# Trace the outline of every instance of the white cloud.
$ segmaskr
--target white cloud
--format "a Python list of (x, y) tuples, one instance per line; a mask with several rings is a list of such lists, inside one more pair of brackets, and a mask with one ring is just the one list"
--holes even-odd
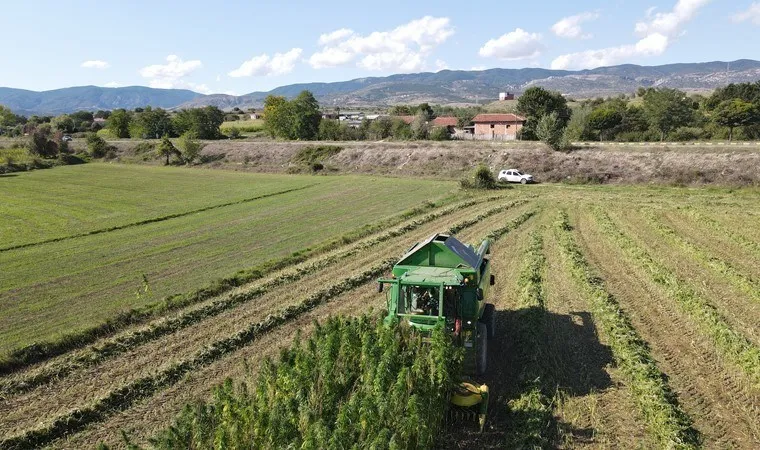
[(81, 67), (83, 68), (96, 69), (102, 70), (110, 68), (110, 64), (108, 62), (100, 60), (89, 60), (81, 63)]
[(489, 69), (485, 66), (481, 66), (483, 65), (479, 66), (474, 66), (469, 70), (476, 71), (481, 71)]
[(545, 46), (541, 43), (542, 37), (541, 33), (530, 33), (520, 28), (517, 28), (513, 31), (505, 34), (496, 39), (492, 39), (487, 42), (480, 48), (479, 53), (481, 57), (494, 57), (506, 60), (516, 60), (534, 58), (540, 55)]
[(318, 42), (319, 45), (324, 46), (348, 37), (354, 34), (353, 30), (345, 28), (341, 28), (332, 32), (323, 34), (320, 35)]
[(435, 64), (437, 71), (445, 70), (449, 69), (449, 67), (447, 63), (444, 60), (438, 59), (435, 62)]
[(449, 18), (425, 16), (387, 31), (376, 31), (364, 36), (347, 29), (342, 29), (321, 35), (319, 41), (323, 48), (309, 57), (309, 64), (316, 69), (341, 66), (354, 63), (359, 67), (371, 70), (397, 70), (407, 72), (420, 70), (426, 66), (426, 59), (434, 48), (447, 40), (454, 32)]
[(737, 23), (746, 21), (750, 21), (756, 25), (760, 25), (760, 2), (753, 2), (750, 6), (746, 11), (739, 12), (732, 16), (732, 20)]
[(677, 34), (683, 24), (693, 19), (699, 9), (712, 0), (678, 0), (672, 11), (664, 13), (654, 13), (654, 10), (648, 10), (649, 14), (648, 21), (643, 21), (636, 24), (635, 31), (639, 36), (644, 37), (656, 33), (671, 36)]
[(678, 0), (672, 11), (656, 13), (652, 7), (645, 12), (647, 20), (636, 23), (635, 32), (641, 37), (637, 43), (594, 50), (590, 50), (562, 55), (554, 59), (551, 64), (551, 69), (586, 69), (617, 64), (629, 61), (633, 58), (655, 56), (663, 54), (674, 40), (684, 34), (683, 26), (694, 18), (699, 9), (712, 0)]
[(169, 55), (166, 59), (167, 63), (163, 65), (159, 64), (143, 67), (139, 72), (142, 77), (149, 79), (149, 86), (154, 88), (169, 89), (188, 89), (205, 94), (211, 93), (210, 88), (206, 85), (187, 81), (183, 78), (203, 67), (201, 61), (197, 60), (185, 61), (176, 55)]
[(106, 87), (113, 88), (121, 87), (121, 84), (117, 82), (113, 81), (106, 83), (102, 86)]
[(565, 38), (576, 39), (588, 39), (593, 36), (590, 34), (584, 34), (581, 25), (584, 22), (595, 20), (599, 18), (599, 14), (595, 12), (585, 12), (583, 13), (563, 18), (554, 24), (551, 28), (555, 35)]
[(242, 63), (240, 67), (229, 72), (228, 75), (235, 78), (240, 77), (281, 75), (289, 73), (293, 70), (296, 62), (302, 54), (302, 49), (298, 48), (294, 48), (285, 53), (276, 53), (271, 57), (266, 53), (261, 55), (255, 56), (251, 59)]

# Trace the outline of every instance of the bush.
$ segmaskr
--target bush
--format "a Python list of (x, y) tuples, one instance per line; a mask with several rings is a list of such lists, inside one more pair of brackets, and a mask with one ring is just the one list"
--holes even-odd
[(32, 132), (26, 145), (30, 154), (42, 157), (43, 158), (55, 158), (58, 154), (58, 146), (54, 141), (50, 139), (51, 133), (51, 129), (49, 125), (45, 124), (39, 126)]
[(481, 164), (476, 168), (471, 176), (461, 180), (460, 184), (463, 189), (497, 189), (498, 185), (494, 176), (490, 169), (486, 166)]
[(87, 148), (90, 155), (94, 158), (103, 158), (109, 150), (109, 147), (105, 140), (102, 137), (95, 133), (88, 133), (86, 138)]
[(430, 131), (429, 138), (432, 140), (439, 141), (443, 141), (450, 140), (450, 135), (446, 127), (435, 127)]
[(155, 144), (151, 142), (140, 142), (139, 144), (135, 146), (134, 151), (135, 154), (141, 154), (151, 152), (155, 149)]
[(238, 139), (241, 137), (241, 133), (239, 128), (233, 127), (229, 128), (227, 134), (230, 139)]
[(704, 134), (704, 130), (700, 128), (694, 127), (680, 127), (669, 134), (667, 138), (668, 140), (677, 141), (688, 141), (697, 140), (703, 138)]
[(321, 162), (339, 153), (343, 150), (344, 147), (332, 145), (320, 145), (318, 146), (306, 146), (299, 150), (293, 158), (293, 163), (298, 163), (309, 164), (317, 162)]
[(536, 133), (537, 137), (555, 151), (562, 150), (568, 147), (567, 140), (565, 139), (564, 126), (562, 120), (561, 121), (556, 113), (552, 113), (540, 117), (536, 126)]
[(179, 148), (186, 163), (193, 163), (199, 157), (204, 145), (196, 139), (192, 133), (185, 133), (177, 141)]

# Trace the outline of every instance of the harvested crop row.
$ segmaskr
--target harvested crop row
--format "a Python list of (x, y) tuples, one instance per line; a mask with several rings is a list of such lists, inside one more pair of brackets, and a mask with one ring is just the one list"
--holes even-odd
[[(357, 244), (347, 249), (334, 252), (316, 260), (301, 264), (292, 270), (282, 273), (251, 289), (244, 289), (201, 307), (151, 325), (127, 334), (110, 339), (75, 355), (71, 358), (43, 368), (28, 376), (13, 378), (0, 384), (0, 396), (6, 396), (27, 391), (51, 380), (63, 377), (75, 370), (95, 365), (103, 361), (158, 338), (178, 331), (258, 298), (278, 287), (288, 285), (354, 256), (381, 243), (401, 236), (435, 220), (467, 208), (473, 202), (467, 202), (425, 216)], [(452, 226), (451, 230), (461, 230), (496, 214), (526, 203), (522, 200), (499, 205), (480, 214), (474, 219), (467, 219)]]
[(526, 262), (521, 270), (517, 286), (519, 291), (517, 319), (515, 332), (520, 339), (515, 344), (517, 361), (521, 368), (517, 380), (521, 385), (522, 394), (518, 397), (509, 400), (508, 405), (510, 412), (510, 427), (507, 434), (506, 445), (510, 448), (544, 448), (550, 445), (553, 421), (552, 392), (546, 392), (543, 388), (549, 385), (546, 381), (546, 373), (541, 366), (545, 358), (541, 344), (546, 314), (544, 302), (545, 296), (543, 285), (546, 262), (543, 252), (542, 228), (531, 232), (529, 247), (525, 253)]
[(555, 226), (555, 232), (570, 271), (588, 297), (593, 315), (608, 336), (617, 363), (628, 382), (628, 386), (653, 437), (658, 440), (663, 447), (672, 448), (696, 448), (700, 446), (699, 434), (692, 428), (692, 421), (680, 407), (664, 376), (657, 366), (648, 349), (647, 343), (640, 337), (627, 316), (621, 309), (617, 301), (606, 289), (602, 280), (594, 274), (572, 235), (572, 228), (566, 213), (562, 212)]
[[(62, 436), (76, 432), (91, 423), (100, 421), (117, 411), (126, 409), (138, 400), (152, 396), (156, 392), (178, 381), (182, 376), (249, 344), (259, 336), (330, 300), (339, 294), (350, 290), (379, 275), (390, 268), (395, 260), (390, 260), (364, 271), (359, 275), (347, 278), (342, 281), (311, 295), (296, 305), (292, 305), (277, 313), (269, 316), (265, 321), (251, 325), (230, 337), (219, 340), (190, 358), (170, 365), (154, 375), (143, 377), (114, 390), (90, 406), (70, 412), (53, 420), (51, 424), (42, 428), (25, 432), (20, 435), (0, 442), (0, 448), (23, 448), (42, 445)], [(531, 218), (534, 212), (526, 212), (508, 224), (491, 233), (492, 238), (497, 239)]]
[[(221, 383), (229, 376), (236, 378), (248, 377), (249, 372), (255, 372), (259, 369), (261, 361), (268, 356), (276, 357), (281, 346), (290, 341), (298, 331), (310, 332), (312, 320), (324, 321), (330, 316), (337, 314), (346, 315), (360, 315), (372, 308), (382, 308), (384, 304), (384, 297), (378, 294), (374, 283), (367, 283), (358, 289), (347, 292), (324, 305), (265, 335), (254, 345), (245, 348), (194, 373), (180, 383), (159, 393), (154, 397), (127, 411), (118, 414), (106, 421), (66, 440), (56, 442), (54, 446), (58, 448), (92, 447), (100, 441), (119, 444), (120, 429), (134, 429), (135, 442), (142, 442), (165, 425), (185, 404), (208, 398), (212, 387)], [(465, 241), (474, 243), (494, 227), (494, 222), (505, 223), (508, 219), (498, 219), (488, 220), (489, 229), (482, 229), (486, 223), (463, 230), (458, 236)], [(505, 227), (499, 227), (503, 232)]]
[(603, 234), (613, 241), (634, 261), (646, 270), (653, 281), (661, 287), (668, 297), (675, 301), (698, 326), (703, 333), (711, 339), (716, 348), (724, 358), (732, 363), (745, 374), (755, 389), (760, 388), (760, 349), (744, 336), (732, 328), (730, 324), (721, 316), (713, 305), (685, 281), (677, 277), (672, 270), (655, 260), (630, 237), (622, 232), (604, 211), (595, 208), (594, 216)]
[[(191, 292), (170, 296), (158, 302), (126, 311), (103, 323), (77, 333), (63, 336), (55, 341), (40, 343), (18, 349), (0, 361), (0, 374), (16, 371), (35, 363), (44, 361), (58, 355), (90, 345), (98, 339), (112, 334), (129, 326), (143, 323), (169, 312), (181, 309), (203, 301), (260, 278), (271, 272), (304, 262), (310, 258), (330, 251), (341, 246), (352, 243), (410, 217), (421, 213), (435, 205), (429, 204), (402, 214), (397, 218), (381, 221), (335, 240), (320, 245), (313, 249), (305, 249), (275, 261), (239, 271), (232, 276), (218, 280), (205, 287)], [(489, 197), (480, 199), (469, 200), (452, 207), (446, 208), (425, 217), (430, 220), (495, 198)]]
[[(56, 379), (44, 386), (26, 393), (10, 396), (0, 402), (0, 416), (5, 416), (5, 420), (0, 423), (0, 435), (11, 436), (47, 422), (72, 410), (96, 401), (118, 387), (160, 370), (174, 362), (190, 358), (209, 343), (233, 334), (251, 324), (264, 320), (267, 315), (291, 305), (296, 305), (315, 290), (336, 282), (335, 270), (328, 268), (294, 282), (278, 287), (252, 301), (244, 303), (220, 314), (145, 343), (92, 367), (77, 371), (62, 379)], [(412, 232), (393, 239), (393, 245), (386, 244), (358, 254), (341, 262), (341, 276), (348, 276), (362, 272), (379, 260), (394, 257), (431, 233), (444, 230), (462, 221), (462, 217), (470, 217), (487, 210), (480, 206), (475, 208), (466, 209), (455, 215), (438, 219)], [(504, 220), (515, 217), (523, 209), (504, 211)], [(481, 229), (490, 219), (466, 229)], [(245, 293), (248, 289), (242, 288), (235, 293)]]
[(700, 223), (705, 224), (717, 232), (722, 236), (727, 236), (736, 243), (750, 253), (760, 261), (760, 242), (754, 240), (725, 226), (718, 221), (710, 217), (699, 212), (694, 207), (686, 207), (684, 209), (688, 215), (694, 218)]
[(651, 210), (647, 210), (645, 214), (648, 221), (655, 230), (656, 230), (670, 242), (683, 250), (706, 266), (717, 272), (723, 276), (735, 287), (749, 295), (754, 300), (760, 302), (760, 283), (743, 273), (726, 261), (713, 255), (713, 253), (701, 247), (694, 244), (680, 235), (672, 228), (662, 222)]

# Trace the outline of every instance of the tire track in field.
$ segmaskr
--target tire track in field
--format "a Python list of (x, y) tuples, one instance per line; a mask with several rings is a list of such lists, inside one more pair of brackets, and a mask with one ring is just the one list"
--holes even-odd
[[(259, 362), (268, 357), (276, 358), (280, 347), (288, 345), (298, 332), (308, 333), (314, 320), (322, 320), (335, 314), (357, 315), (365, 313), (371, 308), (384, 308), (384, 296), (377, 293), (374, 283), (369, 282), (351, 291), (342, 294), (295, 320), (263, 336), (256, 342), (256, 346), (246, 346), (232, 356), (215, 362), (144, 402), (130, 409), (116, 414), (103, 425), (94, 426), (71, 438), (54, 443), (53, 447), (68, 448), (89, 448), (101, 441), (116, 445), (123, 445), (120, 436), (121, 430), (133, 430), (131, 437), (142, 444), (158, 430), (166, 426), (185, 404), (208, 398), (213, 388), (230, 376), (239, 379), (245, 376), (251, 379), (258, 369)], [(465, 242), (477, 243), (477, 239), (496, 231), (502, 236), (510, 236), (513, 230), (520, 230), (524, 228), (501, 227), (504, 221), (500, 220), (497, 224), (481, 222), (460, 232), (459, 236)], [(401, 252), (407, 249), (397, 244)]]
[[(155, 374), (136, 379), (119, 388), (112, 390), (104, 397), (99, 398), (89, 406), (73, 410), (67, 414), (60, 415), (42, 428), (30, 429), (20, 434), (0, 442), (0, 448), (21, 448), (27, 445), (41, 445), (70, 433), (80, 430), (89, 424), (99, 422), (110, 416), (113, 412), (129, 408), (139, 400), (150, 397), (163, 389), (176, 383), (181, 377), (249, 344), (259, 336), (331, 300), (335, 295), (352, 290), (357, 286), (377, 276), (391, 267), (394, 260), (389, 260), (381, 264), (373, 266), (357, 275), (352, 276), (310, 295), (299, 303), (288, 307), (260, 322), (249, 326), (228, 337), (216, 341), (208, 347), (186, 359), (172, 363)], [(498, 233), (505, 234), (529, 218), (534, 213), (524, 213), (509, 225), (501, 228)], [(18, 424), (13, 428), (18, 429)]]
[(743, 382), (725, 369), (714, 347), (674, 305), (649, 283), (647, 276), (625, 259), (620, 249), (615, 249), (600, 234), (592, 220), (585, 214), (580, 214), (578, 222), (578, 240), (590, 261), (602, 274), (610, 291), (620, 302), (623, 309), (627, 312), (635, 327), (649, 344), (653, 355), (669, 378), (669, 383), (678, 396), (684, 409), (694, 419), (696, 428), (702, 433), (708, 446), (723, 448), (756, 448), (760, 424), (757, 420), (760, 398), (748, 391)]
[(318, 185), (317, 183), (304, 186), (260, 195), (235, 201), (212, 205), (188, 211), (161, 216), (130, 223), (91, 231), (82, 233), (54, 238), (6, 247), (0, 248), (0, 253), (64, 241), (126, 229), (187, 216), (216, 209), (237, 205), (253, 202), (262, 199), (304, 190)]

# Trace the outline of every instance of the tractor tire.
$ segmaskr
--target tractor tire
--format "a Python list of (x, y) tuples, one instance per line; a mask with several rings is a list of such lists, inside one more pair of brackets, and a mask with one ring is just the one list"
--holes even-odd
[(496, 328), (495, 315), (495, 306), (489, 303), (485, 305), (484, 311), (481, 320), (481, 322), (485, 324), (487, 328), (487, 335), (489, 340), (494, 339), (495, 335)]
[(484, 375), (487, 369), (487, 353), (488, 331), (486, 325), (482, 323), (477, 323), (477, 345), (476, 368), (476, 373), (479, 375)]

